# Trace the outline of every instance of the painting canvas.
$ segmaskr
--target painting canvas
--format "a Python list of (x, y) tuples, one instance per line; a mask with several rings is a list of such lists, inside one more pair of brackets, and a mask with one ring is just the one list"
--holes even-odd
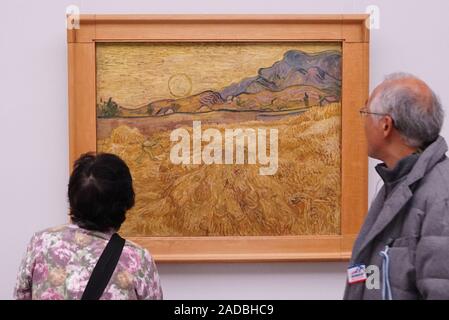
[(340, 42), (296, 42), (274, 43), (267, 42), (235, 43), (224, 42), (134, 43), (96, 43), (96, 115), (97, 151), (116, 153), (127, 162), (132, 173), (136, 195), (136, 206), (129, 211), (121, 231), (125, 236), (172, 237), (340, 235), (341, 187), (341, 126), (342, 50)]

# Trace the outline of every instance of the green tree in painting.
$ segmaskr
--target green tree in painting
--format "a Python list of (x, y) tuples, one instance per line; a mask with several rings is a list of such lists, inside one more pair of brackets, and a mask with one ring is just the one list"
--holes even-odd
[(114, 101), (113, 102), (112, 97), (111, 97), (105, 102), (103, 101), (102, 103), (97, 105), (97, 110), (99, 118), (100, 117), (104, 117), (109, 118), (118, 116), (119, 112), (119, 108), (118, 104)]

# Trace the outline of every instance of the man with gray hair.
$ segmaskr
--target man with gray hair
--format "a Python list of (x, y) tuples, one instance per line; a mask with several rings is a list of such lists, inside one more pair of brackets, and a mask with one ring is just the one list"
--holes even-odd
[(440, 101), (433, 91), (421, 80), (411, 75), (402, 73), (388, 76), (373, 92), (364, 108), (359, 111), (364, 117), (365, 132), (368, 144), (368, 156), (384, 162), (376, 166), (376, 170), (382, 179), (384, 184), (371, 205), (364, 224), (354, 245), (348, 273), (348, 278), (344, 299), (449, 299), (449, 160), (445, 154), (448, 148), (444, 138), (439, 135), (443, 122), (443, 111)]

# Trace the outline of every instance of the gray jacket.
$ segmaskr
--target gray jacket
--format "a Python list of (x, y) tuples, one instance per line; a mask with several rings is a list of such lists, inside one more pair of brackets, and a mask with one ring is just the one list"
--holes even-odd
[[(387, 268), (383, 267), (383, 259), (380, 253), (388, 245), (388, 256), (389, 260), (388, 275), (391, 292), (393, 299), (449, 299), (449, 160), (445, 154), (448, 148), (444, 138), (440, 136), (437, 140), (427, 147), (418, 159), (409, 173), (395, 186), (390, 195), (386, 199), (385, 186), (381, 189), (370, 207), (364, 224), (354, 245), (350, 265), (358, 264), (373, 265), (378, 267), (381, 275)], [(386, 288), (380, 280), (380, 288), (368, 289), (365, 282), (346, 285), (344, 299), (382, 299), (382, 289)]]

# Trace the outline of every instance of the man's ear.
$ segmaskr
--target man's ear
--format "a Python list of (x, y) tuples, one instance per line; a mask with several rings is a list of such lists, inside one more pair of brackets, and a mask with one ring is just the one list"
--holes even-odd
[(382, 120), (382, 124), (381, 124), (384, 136), (385, 137), (389, 136), (392, 132), (394, 126), (393, 125), (393, 121), (391, 117), (389, 116), (385, 116)]

